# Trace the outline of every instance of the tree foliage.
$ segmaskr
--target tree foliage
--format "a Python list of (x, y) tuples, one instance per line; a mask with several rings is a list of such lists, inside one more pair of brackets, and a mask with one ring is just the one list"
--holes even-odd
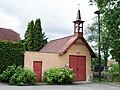
[(42, 47), (43, 47), (48, 43), (47, 39), (48, 39), (45, 34), (45, 32), (43, 32), (42, 35)]
[(120, 44), (119, 46), (120, 42), (120, 0), (90, 0), (90, 4), (94, 4), (97, 5), (97, 6), (99, 9), (102, 15), (102, 24), (103, 22), (105, 29), (108, 31), (104, 34), (106, 35), (105, 39), (106, 43), (108, 39), (109, 40), (109, 44), (107, 46), (111, 47), (110, 48), (110, 53), (112, 56), (112, 58), (116, 60), (119, 64), (119, 75), (120, 73)]
[[(99, 61), (97, 53), (96, 55), (97, 57), (96, 58), (92, 58), (92, 63), (91, 61), (92, 66), (92, 70), (96, 72), (100, 71), (99, 70), (99, 62), (98, 64)], [(104, 60), (101, 56), (101, 68), (100, 66), (101, 71), (103, 71), (104, 65)]]
[(35, 24), (33, 20), (32, 21), (28, 23), (27, 30), (25, 34), (25, 50), (30, 51), (39, 51), (46, 43), (47, 45), (47, 39), (49, 38), (46, 38), (45, 33), (45, 32), (42, 33), (41, 23), (40, 19), (36, 19)]
[(25, 42), (26, 50), (34, 51), (34, 34), (35, 36), (34, 31), (35, 31), (34, 28), (34, 21), (32, 21), (28, 23), (27, 32), (26, 30), (25, 36), (26, 44)]
[[(99, 38), (98, 29), (98, 23), (96, 18), (95, 16), (94, 21), (91, 25), (88, 25), (86, 33), (87, 35), (87, 41), (92, 42), (90, 43), (95, 43), (91, 45), (95, 51), (99, 50), (98, 49), (98, 46), (100, 43), (102, 55), (101, 61), (102, 60), (102, 64), (104, 62), (104, 67), (106, 71), (107, 69), (107, 59), (109, 55), (108, 52), (109, 54), (109, 46), (107, 44), (109, 43), (109, 39), (107, 39), (108, 37), (106, 33), (107, 33), (107, 31), (105, 27), (104, 29), (104, 24), (102, 23), (102, 19), (99, 21), (101, 22), (100, 24), (101, 30), (100, 28), (101, 33), (100, 31), (100, 37), (101, 39), (99, 43), (98, 41), (98, 36)], [(97, 57), (96, 59), (92, 60), (92, 61), (96, 60), (97, 62), (95, 62), (93, 66), (97, 64), (98, 64), (98, 59), (100, 58)], [(103, 59), (105, 60), (103, 61), (102, 59)], [(97, 53), (99, 52), (97, 52), (95, 52)]]
[(42, 32), (41, 23), (40, 19), (36, 19), (34, 27), (34, 51), (39, 51), (42, 47)]

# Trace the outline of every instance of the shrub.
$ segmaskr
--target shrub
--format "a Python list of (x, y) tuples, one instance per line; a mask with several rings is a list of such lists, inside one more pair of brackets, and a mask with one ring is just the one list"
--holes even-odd
[(31, 85), (35, 84), (36, 79), (36, 75), (33, 71), (26, 69), (25, 69), (20, 66), (18, 66), (13, 76), (10, 78), (9, 83), (9, 84), (16, 85)]
[(115, 81), (116, 82), (120, 82), (119, 67), (118, 64), (113, 64), (111, 68), (110, 69), (109, 71), (108, 69), (108, 80), (112, 82)]
[(15, 71), (15, 72), (12, 76), (9, 81), (9, 85), (10, 84), (16, 85), (14, 84), (18, 85), (16, 84), (18, 83), (17, 80), (20, 81), (21, 80), (16, 79), (18, 80), (15, 79), (18, 78), (19, 75), (23, 72), (23, 68), (20, 66), (18, 66), (16, 70)]
[(51, 69), (45, 72), (43, 76), (43, 78), (45, 81), (46, 82), (48, 83), (46, 84), (71, 84), (73, 81), (75, 77), (75, 74), (72, 74), (72, 70), (68, 68), (51, 68)]
[(8, 66), (8, 68), (4, 71), (3, 72), (0, 76), (0, 81), (7, 82), (9, 82), (10, 77), (14, 74), (16, 67), (16, 65), (11, 65), (13, 66)]
[(10, 66), (14, 64), (18, 66), (21, 65), (23, 65), (24, 61), (24, 45), (23, 44), (18, 42), (14, 42), (2, 41), (0, 39), (0, 74), (4, 71), (6, 70), (7, 66)]
[(30, 85), (34, 85), (36, 81), (36, 74), (32, 71), (28, 69), (25, 69), (25, 72), (26, 84)]

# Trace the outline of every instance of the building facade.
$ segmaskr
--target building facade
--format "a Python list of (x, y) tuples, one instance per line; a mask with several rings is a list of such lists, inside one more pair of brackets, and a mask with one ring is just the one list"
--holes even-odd
[(93, 51), (90, 47), (86, 41), (83, 36), (83, 25), (84, 21), (81, 20), (80, 10), (78, 10), (77, 17), (77, 18), (74, 22), (73, 20), (74, 26), (74, 34), (70, 36), (61, 38), (54, 40), (50, 41), (49, 43), (38, 52), (34, 52), (28, 51), (25, 52), (25, 58), (24, 63), (25, 67), (29, 68), (33, 70), (34, 70), (37, 75), (37, 81), (41, 81), (42, 80), (42, 76), (44, 72), (51, 68), (57, 67), (58, 68), (64, 67), (66, 66), (72, 69), (74, 74), (76, 74), (75, 82), (76, 81), (87, 81), (85, 80), (90, 79), (91, 71), (91, 58), (95, 57), (95, 55)]

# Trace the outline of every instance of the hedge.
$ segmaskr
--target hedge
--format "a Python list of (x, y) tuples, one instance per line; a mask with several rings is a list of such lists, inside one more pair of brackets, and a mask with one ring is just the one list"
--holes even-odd
[(25, 64), (24, 63), (24, 45), (22, 43), (18, 42), (14, 42), (4, 41), (0, 41), (0, 75), (5, 69), (6, 71), (7, 66), (10, 66), (14, 64), (18, 66), (21, 65)]

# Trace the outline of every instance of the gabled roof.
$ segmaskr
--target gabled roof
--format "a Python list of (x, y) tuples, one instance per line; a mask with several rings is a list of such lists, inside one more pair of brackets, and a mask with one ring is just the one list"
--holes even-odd
[(0, 28), (0, 40), (6, 40), (16, 42), (20, 41), (20, 37), (19, 34), (12, 30), (13, 29)]
[(95, 53), (93, 51), (90, 47), (89, 45), (84, 38), (85, 37), (80, 37), (72, 35), (67, 37), (66, 37), (54, 40), (51, 41), (40, 50), (40, 52), (45, 53), (57, 53), (61, 55), (65, 53), (66, 51), (67, 53), (67, 51), (75, 41), (79, 38), (81, 38), (81, 39), (85, 44), (89, 50), (91, 54), (92, 57), (95, 57)]

